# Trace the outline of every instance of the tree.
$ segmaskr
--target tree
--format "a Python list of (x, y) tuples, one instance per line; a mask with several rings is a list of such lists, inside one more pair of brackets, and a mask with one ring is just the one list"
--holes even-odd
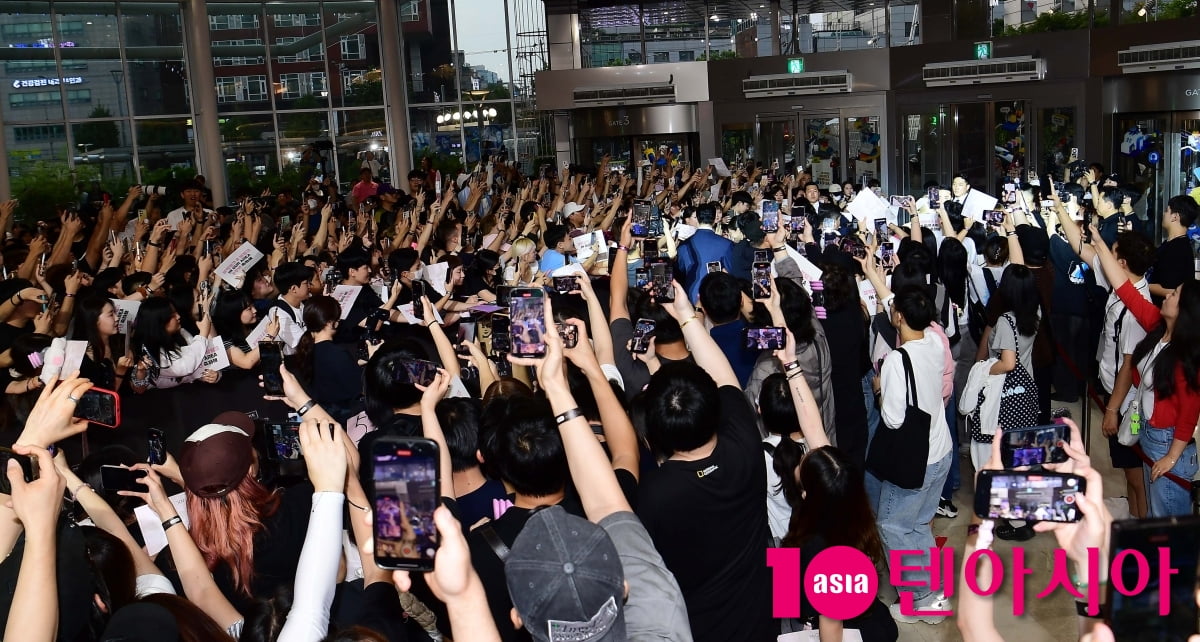
[(344, 96), (345, 106), (383, 105), (383, 83), (382, 78), (369, 79), (365, 77), (351, 83), (350, 89)]
[[(73, 131), (76, 145), (82, 150), (89, 150), (120, 147), (120, 131), (116, 122), (112, 121), (87, 122), (74, 126)], [(105, 107), (101, 105), (94, 108), (88, 117), (93, 119), (106, 118), (111, 118), (113, 114)]]
[[(310, 139), (319, 137), (322, 132), (322, 114), (318, 112), (305, 112), (303, 113), (290, 113), (283, 116), (284, 130), (284, 137), (292, 139)], [(298, 99), (292, 104), (294, 109), (303, 109), (319, 107), (320, 105), (314, 97), (306, 95)]]

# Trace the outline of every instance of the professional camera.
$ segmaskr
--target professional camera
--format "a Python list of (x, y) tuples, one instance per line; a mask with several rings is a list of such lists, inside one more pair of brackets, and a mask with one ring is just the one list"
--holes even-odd
[(165, 186), (157, 185), (143, 185), (142, 189), (145, 196), (165, 196), (167, 193), (167, 189)]

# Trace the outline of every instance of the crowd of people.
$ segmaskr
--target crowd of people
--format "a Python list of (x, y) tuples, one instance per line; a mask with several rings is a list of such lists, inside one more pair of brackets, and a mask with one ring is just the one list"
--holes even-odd
[[(1200, 401), (1200, 294), (1189, 233), (1200, 208), (1189, 196), (1172, 197), (1163, 213), (1161, 247), (1122, 187), (1098, 165), (1030, 181), (1010, 179), (999, 204), (961, 177), (890, 204), (875, 186), (817, 185), (804, 168), (744, 164), (694, 169), (676, 160), (627, 172), (599, 167), (545, 167), (533, 177), (498, 159), (454, 175), (415, 169), (401, 186), (377, 181), (379, 164), (366, 165), (351, 190), (317, 179), (282, 193), (238, 193), (232, 203), (214, 203), (202, 179), (165, 195), (141, 190), (66, 204), (57, 212), (20, 212), (15, 200), (0, 204), (6, 278), (0, 284), (0, 351), (6, 395), (3, 418), (8, 499), (0, 505), (5, 639), (186, 641), (575, 640), (765, 641), (806, 629), (828, 642), (855, 630), (866, 641), (898, 639), (898, 624), (940, 624), (952, 601), (928, 577), (934, 518), (958, 516), (953, 494), (980, 470), (1000, 470), (1003, 431), (1052, 424), (1051, 400), (1079, 396), (1079, 380), (1055, 371), (1067, 360), (1096, 377), (1112, 465), (1124, 471), (1130, 512), (1136, 518), (1190, 515)], [(768, 547), (796, 547), (805, 561), (834, 546), (852, 546), (873, 561), (882, 578), (903, 578), (917, 612), (877, 600), (858, 618), (834, 620), (805, 603), (800, 618), (773, 619)], [(1087, 490), (1070, 500), (1083, 518), (1067, 524), (973, 519), (966, 552), (1051, 530), (1081, 576), (1094, 564), (1086, 549), (1108, 550), (1111, 515), (1078, 427), (1066, 424), (1065, 460), (1045, 468), (1085, 478)], [(436, 443), (438, 504), (431, 517), (415, 482), (373, 477), (374, 446), (396, 436)], [(966, 640), (998, 640), (990, 599), (960, 591), (955, 622)], [(81, 412), (81, 400), (95, 388), (119, 399), (115, 429)], [(375, 557), (422, 558), (435, 547), (432, 572), (381, 569)], [(1080, 612), (1080, 635), (1112, 640), (1103, 621)], [(889, 551), (924, 550), (902, 573), (888, 573)], [(135, 487), (106, 486), (106, 467), (137, 471)], [(288, 443), (279, 443), (281, 421), (296, 427)], [(979, 584), (999, 571), (980, 564)]]

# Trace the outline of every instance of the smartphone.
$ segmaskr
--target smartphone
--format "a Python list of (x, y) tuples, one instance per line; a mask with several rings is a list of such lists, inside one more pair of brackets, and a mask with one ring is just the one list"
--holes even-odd
[(764, 300), (770, 298), (772, 290), (772, 280), (770, 268), (770, 263), (754, 263), (752, 269), (752, 285), (753, 299), (758, 300)]
[(496, 286), (496, 305), (503, 307), (507, 307), (510, 299), (510, 294), (513, 286), (503, 285)]
[(497, 315), (491, 316), (491, 353), (494, 355), (500, 355), (511, 351), (510, 321), (508, 317)]
[(1082, 520), (1082, 514), (1075, 505), (1076, 495), (1086, 492), (1086, 480), (1078, 475), (1048, 472), (1027, 472), (980, 470), (978, 474), (975, 499), (975, 514), (986, 519), (1011, 519), (1068, 523)]
[(1070, 151), (1070, 160), (1077, 160), (1079, 157), (1079, 148), (1073, 146)]
[(643, 261), (659, 258), (659, 252), (658, 243), (657, 239), (649, 238), (642, 240), (641, 247), (641, 254)]
[(710, 274), (716, 272), (723, 272), (724, 270), (721, 261), (711, 261), (706, 263), (706, 274)]
[[(39, 473), (38, 462), (35, 456), (27, 455), (22, 455), (7, 447), (0, 446), (0, 464), (6, 472), (8, 460), (16, 460), (22, 470), (23, 478), (26, 482), (31, 482), (39, 478)], [(0, 476), (0, 494), (11, 495), (12, 490), (6, 474)]]
[(414, 385), (429, 386), (437, 376), (438, 364), (428, 361), (416, 359), (396, 359), (392, 364), (392, 373), (394, 378), (402, 382)]
[(635, 268), (635, 288), (643, 290), (647, 289), (650, 284), (650, 279), (649, 270), (646, 268)]
[(911, 205), (914, 201), (913, 196), (901, 195), (892, 195), (890, 198), (890, 205), (901, 208)]
[(425, 284), (421, 281), (413, 281), (411, 285), (412, 292), (413, 312), (414, 319), (423, 320), (424, 310), (422, 300), (426, 295)]
[(770, 233), (779, 230), (779, 221), (780, 207), (779, 202), (764, 200), (761, 205), (762, 210), (761, 215), (761, 226), (763, 231)]
[(110, 428), (115, 428), (120, 425), (120, 401), (117, 393), (111, 391), (93, 387), (82, 395), (76, 405), (73, 416)]
[(129, 491), (143, 493), (148, 491), (148, 487), (140, 482), (148, 473), (144, 470), (133, 470), (122, 466), (108, 465), (101, 465), (101, 485), (103, 490), (112, 491)]
[(571, 349), (577, 346), (578, 342), (578, 327), (572, 324), (562, 323), (564, 324), (557, 324), (557, 331), (565, 349)]
[(929, 203), (929, 208), (932, 210), (937, 210), (940, 206), (940, 187), (931, 187), (927, 189), (927, 199)]
[(560, 294), (565, 294), (580, 291), (577, 275), (572, 275), (568, 276), (560, 276), (552, 277), (553, 281), (553, 287), (556, 292)]
[(164, 438), (164, 434), (161, 429), (150, 427), (148, 431), (147, 443), (148, 447), (148, 463), (155, 465), (160, 465), (165, 463), (167, 453)]
[(1005, 183), (1003, 186), (1003, 202), (1010, 204), (1015, 204), (1017, 201), (1017, 185), (1013, 183)]
[(874, 231), (879, 239), (889, 238), (889, 231), (887, 219), (874, 219)]
[(1055, 424), (1008, 430), (1004, 432), (1001, 444), (1001, 460), (1004, 468), (1060, 463), (1068, 461), (1069, 457), (1062, 445), (1070, 440), (1069, 427), (1064, 424)]
[(281, 396), (285, 394), (283, 388), (283, 380), (280, 370), (283, 364), (283, 356), (282, 343), (273, 341), (269, 342), (263, 341), (258, 344), (260, 355), (260, 373), (262, 377), (265, 394), (271, 396)]
[(894, 254), (894, 243), (890, 241), (881, 244), (881, 259), (883, 262), (887, 262), (891, 261)]
[(984, 213), (985, 221), (989, 226), (998, 227), (1002, 225), (1005, 215), (1004, 210), (989, 210)]
[(635, 203), (632, 216), (631, 233), (633, 237), (646, 237), (649, 233), (651, 213), (651, 207), (648, 202), (640, 201)]
[(264, 425), (269, 444), (267, 455), (273, 461), (297, 461), (303, 459), (299, 437), (299, 422), (290, 421), (286, 422), (269, 422)]
[(753, 256), (753, 263), (769, 263), (772, 259), (770, 250), (755, 249)]
[(547, 331), (545, 320), (544, 299), (544, 291), (539, 288), (517, 288), (512, 291), (509, 306), (511, 351), (514, 355), (524, 357), (544, 357), (546, 348), (544, 338)]
[(659, 303), (669, 303), (675, 301), (675, 293), (673, 285), (673, 270), (671, 264), (664, 262), (651, 264), (650, 273), (652, 291), (656, 301)]
[(801, 232), (805, 229), (806, 219), (804, 216), (798, 214), (791, 217), (789, 223), (789, 229), (793, 232)]
[(379, 568), (425, 572), (432, 571), (439, 540), (432, 516), (440, 501), (439, 466), (439, 448), (433, 440), (388, 435), (380, 437), (372, 443), (370, 460), (372, 485), (370, 492), (374, 510), (374, 559)]
[[(1200, 633), (1200, 610), (1197, 606), (1195, 593), (1200, 587), (1200, 516), (1176, 516), (1172, 517), (1116, 521), (1112, 523), (1110, 545), (1110, 569), (1122, 575), (1124, 587), (1135, 587), (1148, 578), (1145, 588), (1131, 597), (1114, 589), (1115, 584), (1111, 577), (1108, 583), (1109, 624), (1116, 640), (1151, 640), (1167, 642), (1186, 642), (1190, 636)], [(1157, 561), (1161, 549), (1170, 550), (1170, 565), (1179, 572), (1170, 578), (1168, 586), (1161, 586)], [(1137, 551), (1155, 569), (1147, 575), (1139, 575), (1137, 558), (1130, 551)], [(1159, 615), (1161, 597), (1166, 597), (1168, 615)], [(1112, 564), (1121, 553), (1125, 553), (1121, 565)]]
[(786, 341), (785, 328), (779, 327), (753, 328), (748, 327), (743, 330), (744, 345), (747, 350), (756, 350), (760, 351), (784, 349)]
[(656, 327), (656, 322), (651, 319), (640, 318), (636, 323), (634, 329), (631, 346), (631, 352), (639, 354), (646, 354), (649, 348), (649, 340), (653, 337)]

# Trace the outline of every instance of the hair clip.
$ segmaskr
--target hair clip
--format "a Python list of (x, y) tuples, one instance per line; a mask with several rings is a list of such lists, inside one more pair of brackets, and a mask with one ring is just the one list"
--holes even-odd
[(44, 364), (42, 356), (40, 352), (31, 352), (27, 357), (29, 364), (35, 369), (39, 368)]

